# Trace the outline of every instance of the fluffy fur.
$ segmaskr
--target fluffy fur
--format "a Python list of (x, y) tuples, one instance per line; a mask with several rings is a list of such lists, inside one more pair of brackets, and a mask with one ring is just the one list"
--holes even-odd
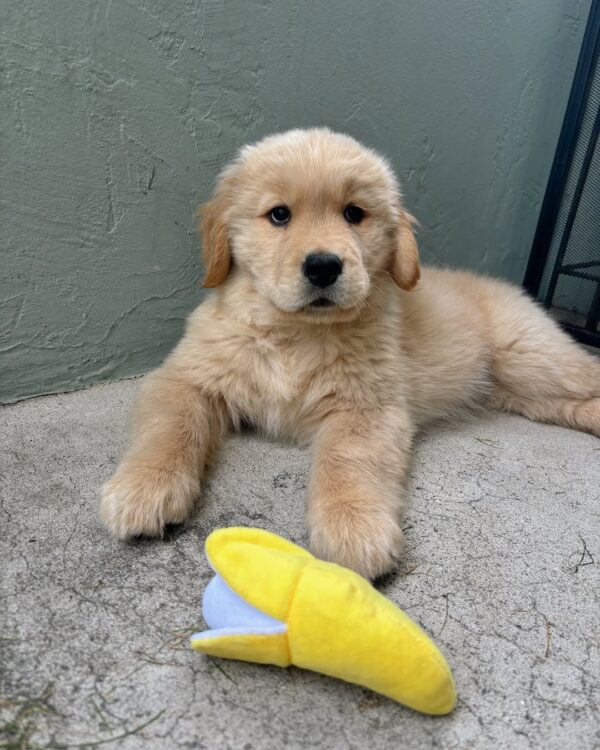
[[(405, 473), (415, 432), (433, 418), (452, 416), (479, 403), (600, 435), (600, 363), (576, 344), (520, 290), (505, 283), (465, 273), (425, 268), (421, 276), (412, 218), (405, 212), (396, 180), (386, 161), (351, 138), (323, 129), (280, 133), (244, 149), (221, 176), (212, 199), (202, 210), (205, 285), (216, 289), (190, 316), (184, 337), (160, 369), (146, 377), (137, 399), (130, 447), (112, 479), (102, 489), (101, 514), (108, 528), (119, 537), (161, 534), (165, 524), (182, 522), (191, 512), (200, 491), (201, 474), (228, 431), (247, 420), (269, 435), (312, 444), (313, 462), (307, 513), (312, 549), (318, 556), (347, 566), (371, 578), (390, 569), (402, 543), (399, 519)], [(343, 273), (332, 287), (316, 291), (301, 273), (305, 255), (318, 250), (337, 253), (343, 261)], [(273, 226), (266, 216), (277, 204), (289, 206), (293, 218), (286, 227)], [(366, 211), (359, 225), (345, 222), (342, 209), (351, 202)], [(311, 307), (311, 302), (326, 295), (330, 307)]]

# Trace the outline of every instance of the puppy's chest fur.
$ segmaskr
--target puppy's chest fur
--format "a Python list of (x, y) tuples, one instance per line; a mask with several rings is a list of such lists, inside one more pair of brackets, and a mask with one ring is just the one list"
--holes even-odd
[(288, 330), (260, 328), (220, 320), (218, 325), (197, 329), (202, 341), (196, 340), (193, 348), (202, 354), (202, 360), (195, 359), (194, 374), (203, 385), (226, 402), (234, 424), (247, 420), (273, 436), (303, 441), (309, 440), (326, 415), (336, 410), (382, 408), (400, 396), (398, 365), (399, 343), (375, 330), (358, 327), (354, 330), (314, 329)]

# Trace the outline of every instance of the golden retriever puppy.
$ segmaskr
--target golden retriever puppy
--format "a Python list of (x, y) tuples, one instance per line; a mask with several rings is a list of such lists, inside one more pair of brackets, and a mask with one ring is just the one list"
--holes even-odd
[(277, 134), (247, 148), (222, 172), (213, 197), (202, 209), (205, 286), (216, 289), (190, 316), (185, 335), (161, 368), (146, 377), (135, 406), (131, 444), (116, 472), (102, 490), (101, 515), (108, 528), (119, 537), (161, 534), (165, 524), (182, 522), (193, 509), (205, 467), (228, 431), (247, 420), (270, 436), (312, 444), (313, 455), (307, 514), (312, 549), (318, 556), (350, 567), (367, 577), (376, 577), (391, 568), (402, 541), (399, 517), (406, 469), (415, 432), (430, 419), (455, 415), (478, 403), (515, 412), (533, 419), (600, 434), (600, 362), (577, 345), (520, 290), (508, 284), (462, 272), (420, 268), (412, 219), (403, 206), (398, 184), (386, 160), (349, 137), (322, 128)]

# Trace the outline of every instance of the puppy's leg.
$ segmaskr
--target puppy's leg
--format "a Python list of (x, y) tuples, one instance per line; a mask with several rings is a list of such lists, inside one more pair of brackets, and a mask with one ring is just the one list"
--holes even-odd
[(387, 571), (393, 566), (402, 541), (402, 534), (399, 524), (399, 512), (403, 489), (402, 485), (410, 453), (413, 429), (407, 412), (401, 408), (390, 408), (385, 411), (346, 411), (330, 415), (322, 425), (315, 439), (313, 466), (309, 494), (308, 519), (311, 537), (311, 548), (317, 556), (351, 568), (368, 578), (373, 578)]
[(493, 339), (492, 373), (495, 381), (493, 404), (496, 408), (519, 413), (533, 420), (556, 424), (591, 433), (600, 437), (600, 358), (588, 353), (576, 343), (546, 314), (529, 300), (511, 290), (505, 301), (496, 301), (495, 313), (492, 317)]
[(101, 517), (111, 532), (118, 537), (125, 538), (137, 535), (161, 535), (165, 524), (182, 522), (190, 512), (200, 489), (200, 477), (206, 463), (224, 435), (227, 424), (224, 406), (191, 385), (162, 370), (158, 370), (146, 377), (135, 407), (130, 447), (113, 477), (103, 486), (101, 500)]

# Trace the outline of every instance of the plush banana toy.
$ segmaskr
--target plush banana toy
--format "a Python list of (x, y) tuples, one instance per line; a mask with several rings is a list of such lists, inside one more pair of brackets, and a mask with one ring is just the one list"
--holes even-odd
[(216, 575), (207, 586), (203, 598), (203, 616), (210, 629), (191, 636), (191, 647), (208, 655), (287, 667), (292, 664), (370, 688), (423, 713), (439, 715), (449, 713), (456, 704), (456, 693), (450, 669), (438, 648), (408, 616), (373, 588), (368, 581), (348, 569), (319, 560), (302, 548), (272, 533), (254, 528), (228, 528), (214, 531), (206, 540), (207, 558)]

